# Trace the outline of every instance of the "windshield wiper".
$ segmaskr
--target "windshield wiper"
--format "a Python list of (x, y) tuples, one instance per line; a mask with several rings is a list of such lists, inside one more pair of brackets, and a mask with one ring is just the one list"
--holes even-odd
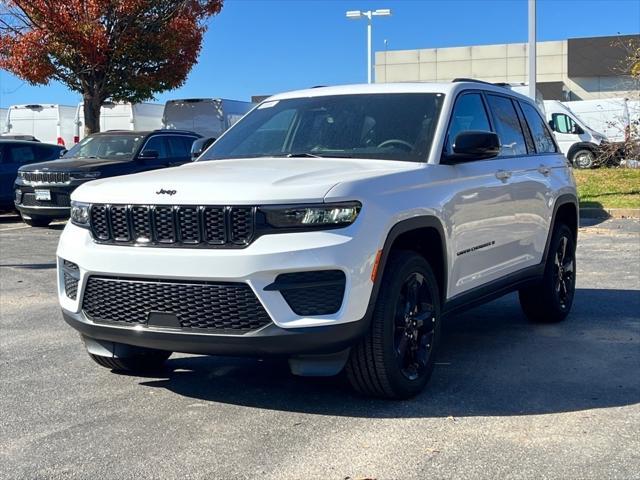
[(291, 153), (284, 155), (288, 158), (321, 158), (321, 156), (313, 154), (306, 152), (300, 152), (296, 153)]

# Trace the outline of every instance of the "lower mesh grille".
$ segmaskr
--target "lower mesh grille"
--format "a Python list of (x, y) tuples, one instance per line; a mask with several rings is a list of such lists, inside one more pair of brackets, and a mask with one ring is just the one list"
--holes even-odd
[(249, 286), (242, 283), (201, 283), (170, 281), (124, 279), (109, 277), (90, 277), (83, 295), (82, 308), (85, 314), (95, 322), (117, 323), (127, 325), (147, 325), (150, 313), (159, 313), (176, 315), (181, 329), (207, 330), (213, 333), (240, 334), (259, 329), (270, 323), (271, 319)]
[(323, 271), (315, 271), (280, 274), (270, 289), (278, 289), (290, 307), (297, 315), (306, 316), (326, 315), (336, 313), (341, 307), (344, 294), (346, 279), (344, 272), (337, 270), (327, 270)]
[(25, 192), (27, 193), (23, 193), (21, 200), (23, 206), (46, 207), (70, 207), (70, 197), (68, 194), (64, 193), (51, 192), (51, 201), (40, 200), (36, 200), (35, 193)]
[(78, 284), (78, 279), (65, 272), (64, 275), (64, 281), (65, 293), (68, 298), (75, 300), (77, 296)]
[(63, 260), (63, 277), (65, 293), (67, 297), (73, 300), (77, 299), (77, 294), (79, 278), (79, 269), (78, 265), (74, 263), (67, 260)]

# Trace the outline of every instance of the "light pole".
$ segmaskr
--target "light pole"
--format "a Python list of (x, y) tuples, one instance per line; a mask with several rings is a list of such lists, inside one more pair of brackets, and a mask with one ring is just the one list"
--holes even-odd
[(375, 16), (391, 16), (391, 9), (378, 9), (373, 11), (366, 11), (354, 10), (346, 12), (346, 17), (350, 19), (356, 19), (367, 18), (367, 80), (370, 85), (372, 79), (372, 47), (371, 43), (372, 29), (372, 18)]
[(528, 81), (529, 91), (529, 95), (534, 101), (536, 98), (536, 62), (537, 58), (536, 47), (537, 38), (536, 31), (536, 0), (528, 0), (528, 35), (529, 55), (528, 59), (529, 65)]

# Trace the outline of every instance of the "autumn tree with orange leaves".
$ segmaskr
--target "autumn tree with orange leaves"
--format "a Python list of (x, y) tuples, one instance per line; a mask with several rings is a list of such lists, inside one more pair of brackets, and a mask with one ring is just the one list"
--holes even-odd
[(151, 99), (155, 93), (178, 87), (183, 84), (201, 49), (207, 19), (220, 12), (224, 0), (2, 0), (0, 8), (0, 66), (33, 85), (45, 84), (55, 79), (83, 96), (84, 104), (85, 128), (87, 134), (99, 131), (100, 108), (106, 100), (136, 102)]

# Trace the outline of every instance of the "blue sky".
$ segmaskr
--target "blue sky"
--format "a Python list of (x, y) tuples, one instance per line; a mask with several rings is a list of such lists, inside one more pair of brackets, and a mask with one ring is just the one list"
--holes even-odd
[[(163, 102), (171, 98), (198, 97), (219, 97), (246, 100), (252, 95), (269, 94), (316, 85), (366, 82), (366, 22), (346, 20), (345, 10), (391, 8), (394, 16), (376, 19), (374, 26), (374, 51), (383, 50), (386, 38), (389, 50), (457, 46), (527, 41), (527, 0), (381, 0), (373, 1), (351, 0), (226, 0), (222, 13), (211, 21), (198, 64), (193, 68), (183, 88), (156, 95), (156, 101)], [(538, 41), (594, 36), (640, 33), (640, 0), (538, 0)], [(79, 101), (79, 95), (56, 83), (36, 87), (28, 85), (5, 71), (0, 71), (0, 107), (23, 103), (57, 103), (73, 105)]]

